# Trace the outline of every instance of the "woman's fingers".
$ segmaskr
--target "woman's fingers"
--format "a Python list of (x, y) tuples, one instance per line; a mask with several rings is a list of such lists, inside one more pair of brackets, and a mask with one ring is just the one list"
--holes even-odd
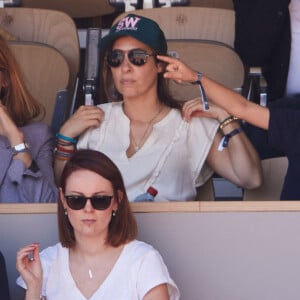
[(104, 112), (99, 108), (95, 106), (81, 106), (74, 114), (70, 119), (83, 121), (88, 120), (94, 120), (99, 122), (103, 119), (104, 115)]
[(19, 249), (19, 251), (17, 253), (17, 259), (19, 259), (28, 258), (28, 260), (30, 260), (29, 258), (38, 255), (39, 248), (39, 244), (37, 243), (33, 243), (28, 245), (27, 245)]
[(104, 113), (99, 107), (93, 106), (82, 106), (78, 108), (78, 109), (63, 125), (60, 130), (60, 133), (67, 136), (74, 138), (83, 133), (86, 129), (93, 127), (99, 127), (104, 117)]
[(40, 259), (39, 254), (40, 250), (39, 248), (39, 244), (37, 243), (33, 244), (35, 245), (33, 252), (33, 258), (32, 256), (33, 260), (38, 260)]
[(166, 67), (166, 72), (164, 73), (164, 77), (167, 78), (171, 79), (179, 83), (186, 82), (192, 82), (196, 80), (195, 77), (197, 73), (191, 68), (187, 65), (181, 61), (179, 59), (166, 56), (164, 56), (158, 55), (157, 58), (162, 61), (168, 63)]
[(199, 116), (203, 115), (203, 108), (202, 103), (200, 98), (196, 98), (186, 102), (183, 106), (182, 111), (182, 115), (184, 119), (188, 122), (190, 121), (192, 117)]
[(17, 253), (16, 263), (17, 269), (21, 274), (22, 270), (26, 269), (31, 261), (37, 258), (39, 250), (39, 247), (37, 243), (33, 243), (33, 244), (28, 245), (21, 248), (19, 250)]
[(208, 111), (203, 109), (203, 105), (200, 97), (198, 97), (184, 103), (183, 107), (182, 108), (182, 117), (188, 122), (190, 121), (192, 117), (206, 117), (218, 120), (219, 119), (220, 109), (219, 107), (210, 103), (210, 107)]
[(26, 284), (28, 290), (37, 290), (38, 293), (41, 289), (42, 285), (43, 272), (41, 262), (39, 256), (39, 243), (34, 243), (23, 247), (17, 252), (16, 267)]

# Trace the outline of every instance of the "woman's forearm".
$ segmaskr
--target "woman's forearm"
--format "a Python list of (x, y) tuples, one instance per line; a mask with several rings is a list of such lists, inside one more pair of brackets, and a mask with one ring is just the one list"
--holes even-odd
[(269, 123), (269, 109), (249, 101), (234, 91), (229, 89), (205, 76), (202, 76), (202, 83), (205, 90), (206, 94), (210, 101), (221, 107), (229, 113), (254, 125), (264, 129), (268, 129)]
[[(164, 56), (157, 56), (158, 59), (167, 63), (166, 69), (163, 77), (176, 81), (178, 83), (187, 82), (194, 83), (200, 80), (204, 89), (208, 99), (225, 110), (230, 114), (235, 116), (263, 129), (268, 129), (269, 119), (269, 109), (256, 104), (246, 99), (234, 91), (220, 84), (206, 76), (198, 72), (186, 64), (182, 61), (175, 58)], [(199, 74), (201, 75), (199, 80)]]
[[(229, 139), (227, 147), (220, 151), (220, 144), (222, 141), (222, 134), (217, 134), (208, 157), (208, 163), (218, 174), (239, 186), (246, 188), (255, 188), (261, 185), (262, 179), (262, 175), (260, 159), (257, 153), (244, 132), (240, 132)], [(233, 122), (226, 126), (223, 131), (224, 135), (228, 134), (241, 127), (237, 122)]]
[(25, 300), (39, 300), (43, 299), (40, 294), (40, 293), (39, 289), (28, 289), (27, 291), (26, 289)]

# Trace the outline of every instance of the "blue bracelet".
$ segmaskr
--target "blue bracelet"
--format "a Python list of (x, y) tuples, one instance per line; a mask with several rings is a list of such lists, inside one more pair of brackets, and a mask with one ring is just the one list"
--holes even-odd
[(73, 138), (63, 135), (59, 133), (57, 133), (56, 136), (56, 138), (61, 140), (69, 142), (73, 144), (76, 144), (77, 142), (77, 140)]
[(238, 128), (237, 128), (233, 130), (229, 133), (223, 136), (223, 137), (220, 142), (218, 147), (218, 151), (222, 151), (224, 148), (228, 147), (228, 145), (230, 138), (242, 132), (243, 131), (241, 127), (240, 127)]
[(203, 105), (204, 110), (208, 110), (209, 108), (209, 106), (206, 94), (201, 81), (203, 74), (201, 72), (197, 71), (197, 81), (191, 83), (194, 84), (195, 86), (195, 84), (199, 85), (200, 92)]

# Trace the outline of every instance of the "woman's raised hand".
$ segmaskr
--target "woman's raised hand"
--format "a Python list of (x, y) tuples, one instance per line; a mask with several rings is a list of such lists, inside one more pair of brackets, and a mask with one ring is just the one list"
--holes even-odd
[(16, 267), (18, 271), (27, 285), (27, 289), (32, 291), (36, 291), (37, 295), (41, 293), (43, 276), (42, 266), (40, 261), (39, 252), (39, 243), (34, 243), (23, 247), (17, 252), (16, 263)]
[(209, 105), (209, 109), (204, 111), (203, 104), (200, 97), (198, 97), (185, 102), (182, 108), (182, 117), (188, 122), (194, 117), (206, 117), (218, 120), (219, 121), (224, 120), (228, 115), (228, 113), (224, 110), (216, 105), (215, 105), (211, 103)]
[(10, 116), (5, 106), (0, 102), (0, 135), (7, 137), (11, 144), (14, 145), (23, 142), (23, 133), (19, 130), (14, 122)]
[(184, 63), (180, 60), (176, 58), (166, 56), (156, 55), (157, 59), (166, 63), (167, 63), (166, 69), (164, 75), (165, 78), (171, 79), (177, 82), (177, 83), (188, 82), (192, 82), (190, 83), (197, 81), (197, 71), (194, 70), (186, 64)]
[(90, 105), (80, 106), (76, 112), (64, 123), (60, 130), (60, 133), (66, 136), (74, 138), (80, 135), (85, 131), (90, 128), (95, 128), (99, 126), (104, 117), (104, 113), (99, 107)]

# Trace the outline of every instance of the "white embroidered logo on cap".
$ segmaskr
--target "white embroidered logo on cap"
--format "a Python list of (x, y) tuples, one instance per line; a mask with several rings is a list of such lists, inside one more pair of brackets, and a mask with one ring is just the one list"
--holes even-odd
[(118, 24), (116, 30), (116, 32), (123, 30), (137, 30), (137, 24), (141, 18), (137, 17), (124, 17)]

